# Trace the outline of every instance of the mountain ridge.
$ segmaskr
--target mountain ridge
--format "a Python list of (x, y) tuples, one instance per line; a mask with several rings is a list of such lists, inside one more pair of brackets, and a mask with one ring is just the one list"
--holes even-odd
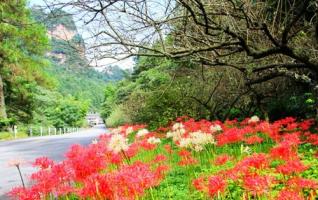
[(45, 69), (49, 74), (57, 79), (58, 85), (58, 91), (65, 95), (71, 95), (79, 99), (89, 100), (91, 103), (91, 110), (97, 110), (103, 101), (104, 95), (104, 89), (109, 82), (117, 81), (123, 78), (127, 73), (118, 66), (110, 66), (108, 70), (98, 71), (90, 66), (88, 61), (85, 56), (85, 46), (83, 38), (78, 32), (75, 23), (70, 14), (62, 10), (54, 10), (49, 13), (43, 12), (45, 11), (37, 7), (32, 7), (31, 12), (36, 21), (44, 25), (47, 29), (47, 34), (51, 41), (51, 50), (45, 55), (52, 65)]

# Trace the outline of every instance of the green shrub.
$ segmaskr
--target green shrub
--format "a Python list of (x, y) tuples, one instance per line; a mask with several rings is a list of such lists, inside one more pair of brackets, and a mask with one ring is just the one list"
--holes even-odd
[(114, 108), (113, 109), (110, 115), (106, 120), (106, 126), (109, 127), (114, 127), (122, 125), (126, 123), (130, 123), (131, 121), (128, 115), (126, 115), (124, 111), (124, 107), (121, 105), (119, 105)]
[[(9, 132), (0, 132), (0, 141), (3, 140), (9, 140), (14, 139), (14, 134)], [(17, 134), (17, 138), (25, 138), (29, 136), (25, 133), (21, 132), (20, 132), (18, 133)]]
[(12, 126), (15, 122), (16, 120), (12, 118), (4, 118), (6, 119), (0, 118), (0, 130), (3, 130), (9, 126)]

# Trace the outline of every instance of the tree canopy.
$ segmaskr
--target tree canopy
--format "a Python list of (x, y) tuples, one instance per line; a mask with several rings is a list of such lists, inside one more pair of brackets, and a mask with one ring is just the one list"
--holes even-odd
[[(26, 126), (53, 126), (57, 127), (74, 126), (79, 126), (83, 124), (86, 113), (90, 110), (97, 110), (100, 106), (103, 100), (103, 93), (105, 85), (109, 81), (120, 79), (123, 75), (123, 71), (117, 70), (115, 78), (113, 80), (112, 75), (96, 71), (89, 66), (84, 54), (85, 47), (83, 39), (81, 35), (77, 33), (75, 23), (71, 15), (64, 11), (59, 9), (47, 13), (37, 7), (27, 8), (27, 1), (0, 1), (0, 126), (1, 130), (8, 129), (8, 125), (19, 124)], [(54, 30), (58, 26), (63, 26), (74, 35), (68, 42), (60, 38), (54, 37), (50, 31)]]
[[(0, 86), (0, 118), (4, 120), (8, 117), (15, 117), (11, 115), (17, 115), (21, 117), (28, 117), (28, 113), (32, 110), (27, 106), (33, 97), (32, 92), (32, 84), (39, 84), (46, 87), (50, 85), (49, 79), (41, 69), (47, 64), (43, 56), (48, 47), (48, 39), (46, 36), (46, 29), (41, 25), (37, 24), (31, 19), (29, 10), (26, 7), (26, 1), (10, 1), (5, 0), (0, 2)], [(13, 104), (11, 108), (19, 111), (14, 114), (6, 111), (6, 106), (5, 102), (9, 102), (9, 104)]]
[[(171, 85), (175, 89), (180, 84), (180, 95), (175, 101), (179, 102), (189, 98), (193, 100), (185, 104), (187, 109), (191, 105), (199, 105), (200, 109), (189, 113), (201, 113), (199, 118), (221, 118), (234, 117), (240, 114), (249, 115), (256, 112), (265, 117), (275, 118), (275, 114), (282, 115), (296, 114), (302, 116), (313, 113), (317, 103), (317, 74), (318, 70), (317, 55), (317, 4), (312, 0), (299, 1), (295, 0), (274, 1), (270, 0), (262, 1), (235, 1), (181, 0), (171, 1), (143, 0), (139, 1), (72, 1), (62, 6), (75, 6), (80, 10), (88, 27), (99, 27), (92, 31), (92, 35), (97, 41), (90, 47), (99, 52), (100, 58), (115, 58), (120, 59), (132, 56), (138, 57), (133, 80), (135, 90), (152, 82), (144, 84), (140, 81), (145, 74), (154, 73), (150, 68), (158, 68), (166, 57), (170, 61), (168, 74), (173, 81)], [(141, 101), (140, 106), (127, 106), (142, 108), (147, 102), (145, 98), (157, 99), (154, 92), (145, 94), (146, 88), (142, 88), (143, 93), (131, 92), (126, 99), (133, 98), (132, 102)], [(169, 81), (162, 87), (157, 85), (156, 89), (161, 90), (169, 86)], [(154, 104), (158, 112), (161, 102)], [(171, 96), (162, 99), (169, 99), (173, 102)], [(186, 77), (190, 80), (191, 85), (186, 81)], [(131, 114), (139, 113), (135, 109)], [(177, 108), (173, 108), (175, 113), (178, 113)], [(202, 108), (209, 113), (201, 112)], [(147, 56), (149, 59), (140, 59)], [(171, 93), (177, 94), (176, 90)]]

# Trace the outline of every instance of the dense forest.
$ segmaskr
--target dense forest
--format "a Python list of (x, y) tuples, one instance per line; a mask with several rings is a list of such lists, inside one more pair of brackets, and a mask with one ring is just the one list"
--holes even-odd
[(63, 127), (80, 126), (85, 125), (85, 117), (87, 112), (96, 112), (100, 107), (104, 97), (104, 90), (108, 82), (113, 82), (121, 79), (128, 73), (117, 66), (111, 66), (111, 69), (107, 71), (98, 71), (91, 67), (85, 55), (85, 45), (81, 35), (78, 32), (72, 16), (65, 12), (58, 9), (51, 12), (47, 13), (38, 7), (27, 8), (26, 1), (13, 2), (5, 1), (0, 6), (5, 12), (1, 12), (0, 47), (1, 62), (0, 83), (1, 116), (0, 125), (3, 130), (10, 130), (10, 127), (18, 124), (22, 131), (30, 126), (46, 126)]
[[(2, 40), (11, 42), (2, 44), (1, 75), (0, 94), (2, 126), (18, 122), (34, 124), (42, 123), (57, 126), (81, 124), (81, 120), (87, 111), (100, 111), (110, 127), (126, 123), (149, 123), (155, 127), (164, 125), (178, 116), (186, 115), (198, 119), (241, 119), (255, 114), (265, 119), (275, 120), (285, 116), (296, 116), (300, 118), (315, 117), (317, 104), (316, 79), (316, 32), (314, 4), (310, 1), (299, 2), (283, 7), (276, 2), (264, 3), (262, 12), (258, 13), (260, 21), (256, 16), (257, 4), (252, 4), (249, 13), (230, 4), (224, 6), (230, 10), (230, 15), (223, 15), (226, 11), (224, 7), (216, 9), (218, 13), (207, 14), (206, 12), (214, 9), (214, 4), (202, 6), (196, 3), (181, 1), (176, 4), (163, 4), (157, 7), (168, 10), (175, 7), (171, 15), (158, 16), (155, 24), (136, 16), (150, 14), (145, 11), (134, 8), (129, 12), (118, 10), (110, 10), (101, 22), (96, 46), (116, 45), (106, 55), (128, 55), (134, 57), (136, 63), (132, 75), (113, 65), (110, 70), (99, 72), (91, 68), (85, 55), (86, 45), (84, 40), (78, 32), (71, 14), (57, 7), (49, 11), (43, 11), (40, 7), (26, 8), (24, 1), (15, 6), (21, 8), (20, 13), (13, 14), (9, 12), (3, 16)], [(110, 20), (110, 15), (120, 13), (135, 20), (142, 30), (153, 27), (155, 32), (129, 30), (130, 24), (121, 23), (123, 19)], [(99, 16), (94, 10), (83, 9), (83, 14)], [(68, 115), (74, 115), (74, 122), (64, 122)], [(305, 8), (299, 13), (289, 12), (290, 8), (296, 9)], [(81, 3), (84, 5), (98, 8), (99, 4)], [(31, 23), (30, 27), (22, 27), (16, 24)], [(35, 29), (38, 30), (35, 38), (29, 39)], [(129, 40), (139, 34), (140, 41)], [(8, 3), (3, 3), (3, 8), (12, 9)], [(165, 26), (167, 30), (161, 30), (156, 23)], [(214, 26), (208, 24), (204, 19), (209, 20)], [(184, 18), (183, 12), (188, 13), (188, 17)], [(18, 20), (17, 15), (25, 16)], [(77, 7), (82, 4), (68, 5)]]
[[(243, 119), (249, 116), (256, 115), (268, 120), (274, 120), (289, 116), (304, 118), (316, 117), (317, 111), (317, 26), (314, 1), (263, 1), (257, 2), (225, 1), (177, 1), (173, 3), (166, 1), (162, 4), (154, 2), (159, 13), (165, 11), (171, 14), (156, 14), (151, 5), (147, 5), (147, 1), (142, 1), (127, 11), (118, 9), (112, 10), (113, 6), (105, 3), (106, 14), (101, 14), (85, 8), (83, 12), (102, 16), (104, 25), (99, 32), (103, 36), (101, 40), (109, 40), (109, 43), (116, 44), (120, 50), (114, 56), (127, 54), (136, 56), (136, 65), (130, 78), (107, 87), (103, 113), (109, 125), (118, 125), (126, 122), (149, 123), (155, 127), (164, 125), (178, 116), (186, 115), (198, 119), (218, 120), (233, 119)], [(121, 19), (113, 21), (111, 16), (117, 13), (123, 18), (132, 18), (135, 26), (140, 27), (139, 31), (130, 28), (129, 24), (122, 23)], [(97, 9), (98, 5), (82, 3)], [(133, 34), (139, 34), (139, 39), (134, 38)]]

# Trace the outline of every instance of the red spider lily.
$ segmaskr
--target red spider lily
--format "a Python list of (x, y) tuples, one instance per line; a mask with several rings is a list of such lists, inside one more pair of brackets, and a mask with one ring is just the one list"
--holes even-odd
[(282, 126), (287, 126), (287, 125), (295, 122), (296, 120), (296, 118), (292, 117), (286, 117), (286, 118), (275, 121), (274, 124), (278, 124)]
[(143, 140), (139, 142), (140, 147), (141, 147), (146, 150), (152, 150), (156, 148), (158, 146), (156, 144), (152, 144), (147, 141), (147, 138), (144, 138)]
[(225, 130), (220, 134), (216, 136), (217, 145), (220, 146), (222, 146), (226, 144), (229, 144), (238, 142), (243, 141), (245, 132), (238, 128), (233, 128)]
[(271, 158), (276, 159), (289, 160), (293, 159), (297, 159), (298, 157), (296, 150), (293, 146), (290, 145), (285, 143), (286, 144), (279, 144), (278, 146), (274, 147), (270, 150), (270, 154)]
[(98, 137), (97, 144), (107, 144), (109, 141), (111, 137), (111, 134), (109, 133), (107, 134), (103, 134)]
[(136, 162), (130, 166), (125, 166), (118, 171), (113, 174), (111, 174), (111, 179), (112, 187), (115, 192), (115, 197), (125, 197), (128, 199), (133, 199), (137, 196), (141, 196), (144, 193), (145, 189), (158, 185), (159, 181), (157, 173), (151, 170), (149, 165), (141, 162)]
[(190, 156), (188, 157), (182, 157), (182, 158), (178, 163), (179, 166), (185, 166), (194, 165), (198, 164), (198, 161), (194, 158)]
[(268, 134), (272, 131), (273, 127), (269, 122), (265, 121), (262, 121), (258, 124), (256, 124), (258, 125), (254, 127), (255, 131), (255, 132), (259, 132)]
[(58, 187), (56, 189), (53, 193), (55, 194), (53, 195), (60, 196), (64, 196), (72, 193), (76, 191), (71, 185), (67, 184), (62, 184), (64, 185), (61, 185)]
[(298, 124), (295, 122), (293, 123), (291, 123), (287, 124), (286, 129), (288, 131), (293, 131), (297, 129), (298, 128)]
[(282, 140), (281, 144), (283, 145), (298, 146), (300, 143), (301, 145), (300, 136), (300, 132), (293, 132), (295, 133), (286, 134), (282, 136)]
[(139, 151), (140, 149), (140, 145), (138, 143), (134, 143), (130, 145), (128, 149), (128, 150), (125, 151), (126, 156), (130, 158), (134, 157)]
[(86, 177), (99, 171), (105, 168), (107, 164), (106, 155), (105, 157), (106, 148), (104, 148), (99, 145), (90, 145), (90, 146), (86, 148), (81, 146), (82, 145), (73, 145), (69, 151), (67, 152), (66, 156), (68, 159), (67, 161), (74, 171), (75, 175), (75, 180), (82, 180), (86, 178)]
[(94, 174), (86, 179), (83, 184), (83, 188), (80, 189), (77, 193), (80, 197), (84, 198), (95, 197), (109, 199), (114, 199), (114, 192), (112, 189), (111, 183), (111, 179), (109, 175), (107, 173), (106, 175)]
[(152, 137), (159, 138), (166, 138), (166, 132), (152, 132), (149, 134), (145, 136), (148, 138)]
[(281, 191), (280, 192), (278, 195), (276, 199), (279, 200), (305, 200), (299, 193), (299, 192), (294, 191), (286, 189), (285, 189)]
[(8, 194), (10, 197), (17, 198), (20, 200), (40, 200), (41, 198), (41, 196), (38, 190), (37, 191), (37, 187), (32, 187), (28, 189), (27, 189), (23, 187), (15, 187), (17, 188), (13, 188)]
[(208, 192), (211, 197), (217, 196), (218, 195), (223, 192), (224, 192), (225, 188), (226, 190), (227, 184), (225, 180), (224, 182), (224, 179), (222, 177), (218, 176), (213, 176), (208, 178)]
[(254, 153), (254, 154), (245, 158), (238, 163), (235, 168), (237, 169), (237, 171), (244, 173), (249, 172), (250, 169), (263, 169), (269, 166), (269, 162), (267, 158), (266, 154), (262, 153)]
[(234, 169), (223, 170), (218, 173), (219, 175), (227, 178), (233, 180), (238, 180), (240, 177), (238, 173), (239, 170), (236, 168), (232, 168)]
[(46, 169), (50, 167), (51, 168), (54, 164), (53, 160), (51, 160), (46, 157), (41, 157), (37, 158), (33, 164), (33, 166), (35, 166), (36, 168), (36, 166), (41, 168), (42, 169)]
[(183, 123), (184, 124), (187, 131), (188, 132), (194, 132), (199, 131), (206, 132), (210, 132), (210, 128), (212, 124), (211, 122), (206, 120), (202, 120), (195, 122), (195, 121), (190, 119), (190, 120)]
[(255, 174), (251, 175), (248, 175), (243, 177), (243, 185), (246, 190), (250, 192), (255, 196), (259, 196), (269, 191), (271, 183), (272, 183), (273, 179), (272, 177), (268, 176), (262, 176)]
[(287, 185), (297, 190), (297, 189), (300, 190), (306, 188), (313, 189), (317, 189), (318, 187), (318, 182), (314, 180), (302, 178), (300, 177), (292, 177), (294, 178), (289, 179), (287, 183)]
[(167, 160), (167, 157), (166, 156), (162, 154), (158, 154), (154, 159), (153, 161), (156, 163), (163, 162)]
[(156, 129), (156, 132), (162, 133), (166, 133), (169, 129), (170, 128), (162, 127), (158, 127), (160, 128)]
[(286, 164), (280, 165), (276, 168), (278, 172), (283, 174), (286, 175), (290, 175), (296, 173), (300, 173), (308, 169), (308, 166), (306, 166), (303, 164), (302, 164), (300, 160), (291, 160), (284, 163)]
[(122, 164), (124, 159), (123, 157), (125, 157), (121, 154), (116, 154), (112, 152), (109, 152), (105, 154), (105, 156), (109, 162), (113, 164), (118, 165)]
[(178, 152), (178, 155), (182, 157), (190, 157), (192, 155), (191, 152), (185, 149), (182, 149), (182, 150)]
[[(189, 132), (194, 132), (201, 131), (207, 133), (211, 133), (210, 126), (211, 128), (212, 122), (205, 120), (195, 121), (194, 119), (190, 118), (191, 119), (185, 118), (181, 120), (176, 120), (176, 122), (182, 122), (183, 127), (185, 131), (184, 135), (185, 135), (186, 137)], [(218, 124), (216, 123), (223, 124), (217, 121), (216, 121), (212, 123), (214, 124)]]
[(263, 142), (263, 138), (260, 137), (256, 135), (249, 137), (244, 139), (245, 143), (248, 144), (254, 144)]
[(201, 177), (194, 179), (192, 182), (192, 184), (196, 190), (201, 191), (206, 191), (207, 189), (204, 178), (202, 177)]
[(164, 147), (165, 151), (169, 154), (172, 154), (173, 152), (173, 151), (170, 145), (168, 144), (164, 145)]
[(217, 156), (214, 162), (214, 164), (218, 166), (223, 165), (229, 160), (230, 160), (230, 156), (226, 154), (221, 155)]
[(66, 187), (68, 187), (74, 176), (73, 172), (66, 163), (67, 162), (61, 162), (63, 163), (56, 164), (51, 167), (53, 168), (47, 169), (42, 169), (37, 172), (32, 174), (31, 177), (31, 181), (32, 179), (35, 183), (34, 188), (37, 188), (37, 192), (43, 195), (47, 195), (53, 191), (61, 191), (65, 190)]
[(269, 137), (274, 141), (277, 143), (279, 143), (281, 140), (281, 134), (280, 130), (281, 128), (279, 126), (271, 125), (271, 129), (267, 132)]
[(307, 142), (312, 144), (313, 145), (317, 145), (318, 147), (318, 134), (316, 133), (317, 134), (312, 134), (308, 135), (307, 140)]
[(159, 165), (155, 170), (155, 176), (157, 180), (163, 179), (166, 172), (170, 170), (170, 167), (167, 165)]
[(300, 123), (299, 122), (299, 127), (300, 127), (302, 131), (308, 131), (310, 128), (315, 122), (315, 120), (313, 119), (307, 119), (309, 120), (305, 120)]
[(198, 161), (192, 156), (191, 152), (188, 151), (184, 149), (182, 149), (182, 150), (178, 152), (178, 154), (181, 158), (181, 159), (178, 163), (178, 165), (183, 166), (194, 165), (198, 163)]
[(158, 167), (156, 170), (152, 171), (149, 165), (141, 162), (136, 162), (130, 166), (123, 166), (117, 171), (103, 175), (99, 174), (95, 174), (85, 180), (83, 188), (77, 193), (83, 198), (90, 197), (90, 198), (95, 197), (98, 199), (109, 199), (113, 200), (120, 199), (134, 199), (139, 196), (143, 196), (145, 189), (149, 188), (157, 185), (162, 177), (167, 167), (163, 166)]
[(227, 120), (223, 123), (228, 127), (237, 126), (238, 124), (238, 120), (236, 119), (232, 119), (234, 120)]
[(269, 161), (266, 155), (261, 153), (257, 154), (256, 153), (246, 158), (245, 158), (237, 163), (234, 168), (226, 170), (220, 171), (219, 174), (223, 176), (229, 178), (227, 179), (237, 180), (241, 177), (242, 177), (253, 174), (255, 170), (259, 170), (266, 169), (269, 165)]

